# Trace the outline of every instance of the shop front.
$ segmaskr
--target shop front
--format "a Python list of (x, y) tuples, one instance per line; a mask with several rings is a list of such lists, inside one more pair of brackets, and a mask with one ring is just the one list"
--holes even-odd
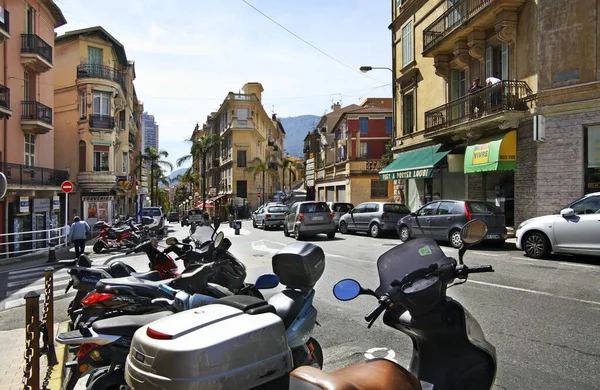
[(116, 200), (115, 196), (99, 195), (84, 195), (82, 196), (83, 210), (83, 219), (91, 226), (99, 221), (104, 221), (108, 223), (112, 222), (113, 211), (115, 208), (115, 204)]

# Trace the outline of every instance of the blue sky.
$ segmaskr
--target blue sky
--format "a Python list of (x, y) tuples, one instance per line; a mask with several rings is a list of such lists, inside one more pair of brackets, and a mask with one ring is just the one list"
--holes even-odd
[[(368, 77), (334, 61), (288, 33), (240, 0), (105, 0), (96, 2), (76, 0), (55, 0), (69, 23), (57, 30), (59, 35), (67, 31), (98, 25), (102, 26), (125, 46), (128, 58), (136, 63), (136, 91), (146, 110), (155, 116), (160, 128), (160, 148), (168, 151), (172, 162), (189, 151), (189, 147), (183, 140), (188, 138), (197, 121), (202, 123), (210, 112), (217, 109), (229, 91), (237, 92), (247, 81), (260, 81), (264, 87), (263, 104), (269, 114), (273, 109), (281, 117), (309, 114), (321, 115), (329, 109), (333, 100), (347, 104), (356, 103), (367, 97), (391, 97), (390, 72), (384, 70), (368, 72)], [(310, 43), (354, 69), (364, 65), (391, 67), (390, 8), (390, 0), (246, 0), (251, 4)]]

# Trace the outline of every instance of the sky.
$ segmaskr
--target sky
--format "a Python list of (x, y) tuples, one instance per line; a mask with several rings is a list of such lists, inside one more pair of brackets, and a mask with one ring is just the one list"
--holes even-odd
[[(67, 19), (67, 24), (56, 30), (58, 34), (87, 27), (101, 26), (124, 45), (128, 59), (135, 61), (136, 77), (134, 81), (138, 97), (144, 104), (144, 110), (154, 115), (159, 126), (159, 147), (169, 153), (168, 160), (175, 164), (176, 159), (189, 153), (189, 145), (185, 141), (190, 135), (196, 123), (202, 124), (210, 113), (220, 106), (228, 92), (238, 92), (246, 82), (260, 82), (264, 89), (262, 100), (266, 111), (284, 117), (309, 114), (322, 115), (329, 110), (333, 102), (340, 102), (344, 105), (358, 103), (368, 97), (391, 97), (391, 73), (386, 70), (375, 70), (365, 74), (357, 70), (362, 65), (391, 67), (391, 34), (388, 26), (391, 20), (391, 0), (219, 0), (106, 0), (94, 2), (79, 0), (54, 0)], [(310, 46), (261, 14), (247, 2), (321, 51)]]

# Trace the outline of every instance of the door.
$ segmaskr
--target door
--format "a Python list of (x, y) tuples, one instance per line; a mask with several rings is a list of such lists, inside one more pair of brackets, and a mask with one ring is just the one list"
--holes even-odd
[[(35, 9), (27, 5), (26, 6), (26, 21), (25, 30), (26, 34), (35, 34)], [(32, 45), (29, 47), (33, 47), (33, 43)]]
[(362, 213), (364, 213), (366, 209), (366, 204), (362, 203), (364, 204), (360, 204), (353, 209), (348, 220), (348, 228), (352, 230), (357, 230), (359, 227), (359, 221)]
[(296, 217), (296, 211), (298, 208), (298, 204), (294, 204), (287, 213), (285, 219), (285, 223), (287, 227), (288, 231), (293, 231)]
[(554, 233), (557, 249), (572, 253), (584, 253), (592, 255), (600, 255), (600, 216), (600, 196), (590, 196), (576, 203), (571, 206), (576, 213), (574, 217), (568, 217), (556, 216), (554, 227)]
[(414, 237), (431, 237), (431, 225), (432, 217), (435, 215), (440, 202), (432, 202), (427, 204), (418, 211), (416, 216), (413, 221), (413, 225), (411, 227), (411, 231)]
[(99, 48), (91, 47), (93, 46), (88, 46), (88, 70), (92, 77), (103, 78), (102, 72), (103, 66), (102, 68), (103, 62), (103, 50)]
[[(46, 213), (33, 213), (33, 221), (32, 231), (39, 231), (46, 230)], [(34, 237), (33, 248), (37, 249), (46, 247), (47, 236), (47, 232), (37, 232), (39, 233), (34, 233)]]
[(360, 222), (360, 226), (361, 230), (363, 230), (368, 231), (370, 223), (377, 215), (379, 211), (379, 204), (375, 203), (368, 203), (366, 206), (365, 212), (361, 214)]
[(451, 201), (443, 201), (440, 202), (435, 214), (429, 218), (431, 219), (430, 226), (431, 236), (429, 237), (439, 240), (444, 240), (448, 238), (448, 230), (457, 220), (459, 216), (455, 210), (456, 207), (456, 203)]

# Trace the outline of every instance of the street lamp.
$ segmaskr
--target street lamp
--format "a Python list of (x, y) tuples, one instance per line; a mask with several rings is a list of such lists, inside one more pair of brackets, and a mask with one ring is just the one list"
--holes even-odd
[(361, 66), (359, 69), (361, 72), (366, 73), (372, 70), (377, 69), (385, 69), (389, 70), (392, 74), (392, 127), (394, 142), (396, 137), (398, 136), (396, 129), (396, 98), (397, 88), (395, 80), (395, 76), (394, 71), (390, 68), (384, 67)]

